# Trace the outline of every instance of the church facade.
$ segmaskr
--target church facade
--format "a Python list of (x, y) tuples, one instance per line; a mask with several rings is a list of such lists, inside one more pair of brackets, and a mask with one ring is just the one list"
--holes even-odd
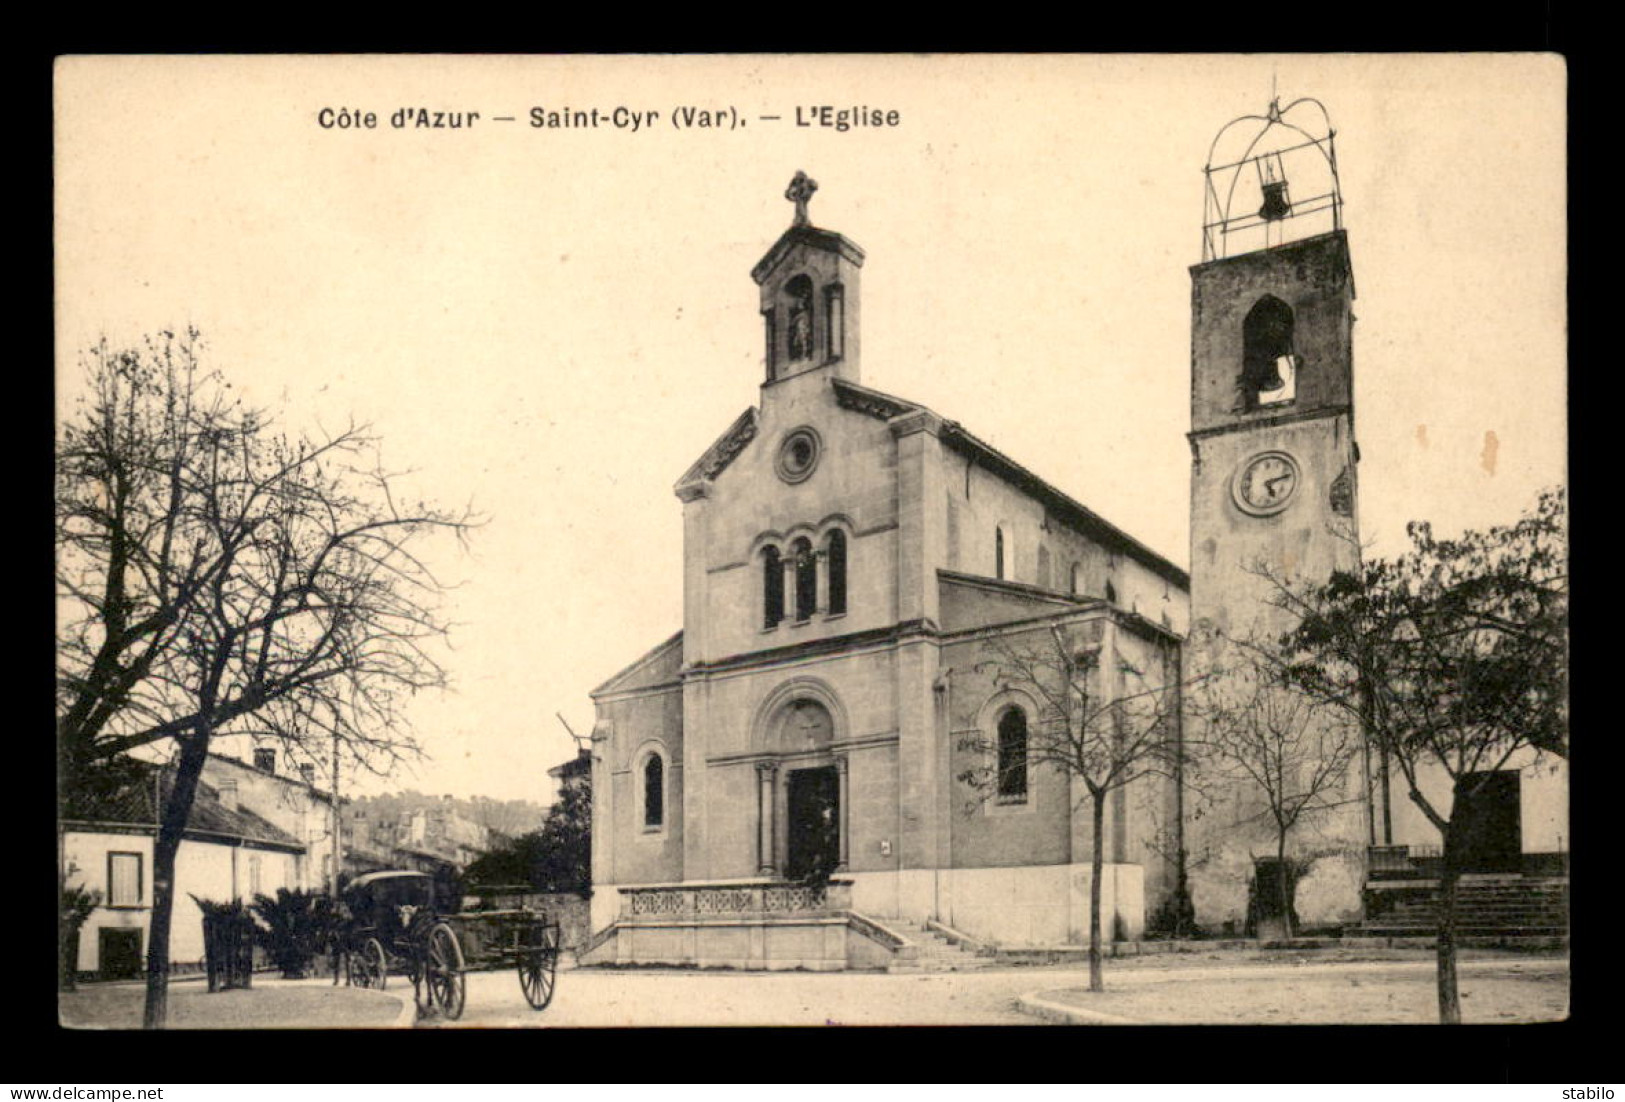
[[(1225, 691), (1246, 682), (1246, 655), (1267, 649), (1294, 621), (1278, 604), (1285, 585), (1316, 584), (1360, 564), (1353, 366), (1354, 277), (1328, 118), (1312, 99), (1227, 124), (1209, 152), (1203, 262), (1192, 267), (1189, 573), (951, 420), (871, 386), (861, 370), (861, 248), (807, 217), (814, 183), (799, 173), (786, 194), (797, 214), (754, 269), (766, 342), (761, 393), (675, 483), (684, 518), (684, 626), (593, 692), (593, 929), (618, 940), (611, 959), (828, 967), (884, 963), (901, 927), (1012, 947), (1087, 943), (1098, 842), (1103, 935), (1133, 940), (1151, 925), (1235, 935), (1370, 925), (1382, 892), (1414, 901), (1437, 873), (1439, 833), (1405, 801), (1403, 786), (1348, 719), (1312, 713), (1294, 737), (1314, 750), (1275, 778), (1299, 797), (1303, 777), (1325, 774), (1286, 843), (1272, 822), (1264, 783), (1214, 756)], [(1566, 879), (1566, 773), (1530, 756), (1473, 779), (1474, 874)], [(1159, 700), (1150, 726), (1117, 711), (1102, 746), (1160, 738), (1165, 751), (1141, 758), (1097, 801), (1083, 769), (1055, 767), (1056, 699), (1084, 702)], [(1059, 695), (1013, 666), (1048, 649), (1064, 679)]]
[[(594, 926), (601, 929), (619, 913), (621, 890), (642, 885), (798, 882), (815, 870), (850, 884), (852, 910), (869, 915), (936, 919), (975, 937), (1020, 944), (1059, 944), (1087, 937), (1092, 821), (1080, 787), (1062, 773), (1026, 762), (1029, 732), (1042, 720), (1041, 703), (994, 669), (999, 646), (1048, 637), (1055, 627), (1099, 650), (1101, 677), (1131, 666), (1161, 683), (1177, 677), (1180, 641), (1189, 624), (1187, 573), (955, 423), (861, 381), (861, 249), (839, 234), (811, 226), (804, 213), (812, 182), (797, 177), (797, 218), (754, 269), (766, 337), (766, 377), (760, 395), (677, 482), (685, 535), (684, 628), (594, 691)], [(1169, 863), (1154, 845), (1172, 810), (1168, 785), (1153, 778), (1114, 793), (1105, 812), (1102, 890), (1107, 928), (1136, 937), (1144, 926), (1147, 899), (1165, 891)]]

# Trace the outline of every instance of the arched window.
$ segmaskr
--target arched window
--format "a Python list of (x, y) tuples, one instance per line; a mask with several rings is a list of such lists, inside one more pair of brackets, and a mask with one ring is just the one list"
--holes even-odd
[(1028, 789), (1027, 763), (1028, 739), (1026, 715), (1021, 708), (1013, 706), (1006, 709), (1000, 716), (997, 729), (997, 776), (996, 793), (998, 801), (1008, 803), (1025, 801)]
[(806, 275), (797, 275), (786, 284), (785, 291), (788, 299), (787, 340), (788, 360), (793, 363), (813, 358), (813, 284)]
[(1003, 527), (998, 527), (995, 532), (995, 578), (1003, 580), (1006, 576), (1006, 541)]
[(1274, 296), (1265, 295), (1250, 310), (1243, 323), (1243, 367), (1241, 383), (1244, 408), (1250, 410), (1292, 402), (1295, 397), (1297, 358), (1293, 351), (1294, 316), (1290, 306)]
[(768, 546), (762, 550), (763, 572), (763, 588), (764, 626), (769, 628), (774, 627), (784, 618), (783, 570), (779, 551), (776, 547)]
[(1081, 565), (1075, 562), (1070, 566), (1069, 589), (1070, 593), (1077, 596), (1081, 591)]
[(1037, 584), (1043, 588), (1050, 588), (1051, 582), (1051, 558), (1047, 548), (1041, 545), (1037, 552)]
[(816, 608), (817, 590), (816, 558), (810, 540), (801, 536), (792, 545), (795, 574), (795, 617), (798, 622), (810, 619)]
[(664, 761), (658, 752), (650, 752), (643, 766), (643, 825), (646, 830), (655, 830), (661, 828), (664, 823)]
[(832, 615), (844, 613), (847, 607), (846, 548), (846, 539), (844, 533), (838, 528), (830, 531), (826, 539), (826, 549), (828, 576), (828, 613)]

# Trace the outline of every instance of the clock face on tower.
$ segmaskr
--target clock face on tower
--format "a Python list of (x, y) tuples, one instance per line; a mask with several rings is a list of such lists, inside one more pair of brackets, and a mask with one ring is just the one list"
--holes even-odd
[(1294, 494), (1301, 479), (1297, 462), (1288, 454), (1279, 450), (1258, 454), (1245, 461), (1238, 470), (1232, 484), (1233, 498), (1240, 509), (1254, 516), (1270, 515), (1283, 510)]

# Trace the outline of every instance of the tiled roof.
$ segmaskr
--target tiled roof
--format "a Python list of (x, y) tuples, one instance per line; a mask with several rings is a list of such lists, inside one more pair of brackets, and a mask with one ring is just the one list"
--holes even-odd
[[(188, 833), (205, 833), (285, 848), (304, 850), (299, 840), (247, 808), (228, 809), (221, 803), (216, 789), (200, 779), (187, 826)], [(155, 788), (159, 788), (166, 800), (174, 784), (174, 771), (168, 767), (148, 766), (141, 770), (142, 780), (110, 795), (92, 801), (76, 821), (152, 827), (159, 819)]]

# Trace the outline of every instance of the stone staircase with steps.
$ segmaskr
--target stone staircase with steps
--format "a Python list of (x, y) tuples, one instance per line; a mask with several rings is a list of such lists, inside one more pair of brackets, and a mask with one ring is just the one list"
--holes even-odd
[[(1568, 883), (1567, 877), (1528, 877), (1465, 874), (1458, 884), (1456, 916), (1457, 936), (1462, 939), (1565, 939), (1569, 931)], [(1437, 881), (1423, 881), (1375, 883), (1368, 885), (1368, 916), (1357, 931), (1366, 936), (1401, 937), (1431, 937), (1437, 930)]]
[(945, 937), (916, 920), (901, 918), (885, 918), (877, 920), (918, 947), (915, 961), (891, 965), (890, 971), (957, 971), (984, 968), (994, 963), (993, 958), (978, 955), (963, 947), (952, 943)]

